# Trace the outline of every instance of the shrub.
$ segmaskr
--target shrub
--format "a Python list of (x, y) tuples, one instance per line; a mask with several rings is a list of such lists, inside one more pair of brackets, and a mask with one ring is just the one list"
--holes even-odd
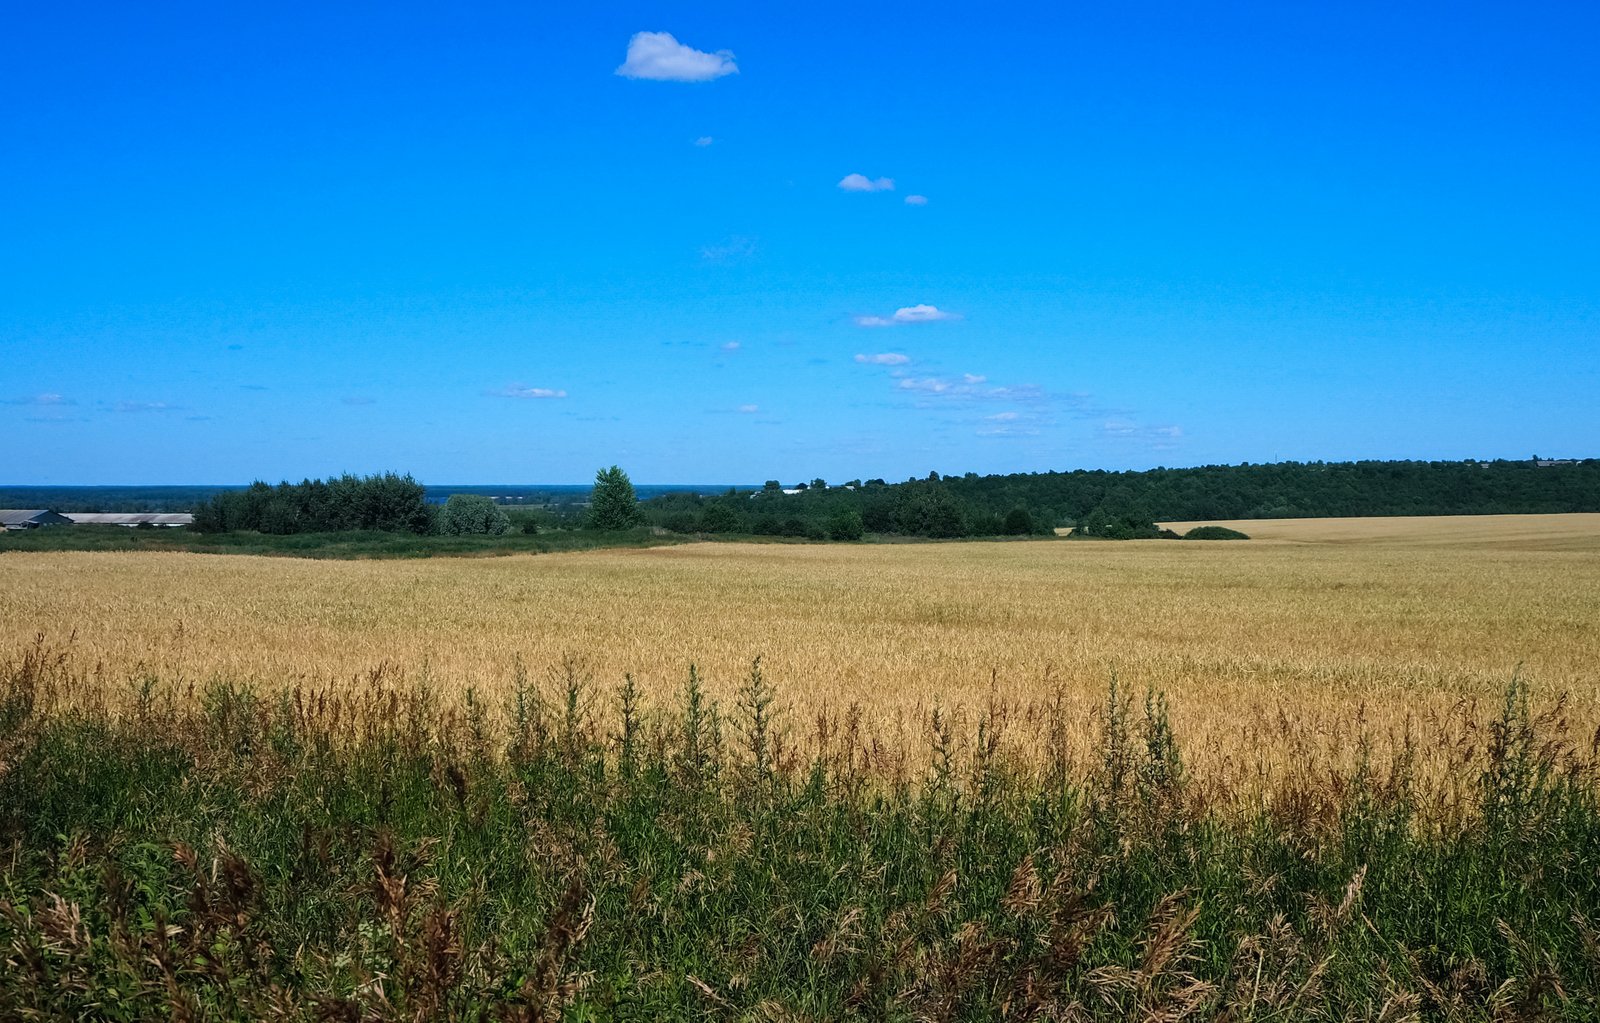
[(856, 541), (863, 538), (865, 531), (862, 515), (852, 509), (844, 509), (834, 514), (829, 521), (828, 532), (832, 539), (846, 541)]
[(1226, 527), (1211, 525), (1209, 526), (1198, 526), (1185, 533), (1182, 538), (1188, 540), (1247, 540), (1251, 538), (1242, 532)]
[(504, 534), (510, 529), (510, 521), (505, 511), (495, 504), (491, 498), (481, 495), (454, 494), (448, 498), (438, 516), (438, 531), (445, 535), (488, 535), (499, 536)]
[(700, 521), (701, 529), (711, 533), (723, 533), (738, 532), (743, 522), (738, 512), (723, 503), (711, 503), (703, 511)]
[(1003, 527), (1005, 535), (1027, 535), (1034, 532), (1034, 524), (1032, 516), (1026, 508), (1018, 507), (1011, 510), (1005, 517)]

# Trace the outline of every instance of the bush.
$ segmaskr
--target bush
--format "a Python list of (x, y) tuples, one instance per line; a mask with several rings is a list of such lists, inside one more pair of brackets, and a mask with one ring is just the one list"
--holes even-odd
[(1184, 534), (1182, 538), (1186, 540), (1247, 540), (1251, 538), (1242, 532), (1226, 527), (1212, 525), (1195, 527)]
[(829, 521), (828, 532), (832, 539), (844, 541), (859, 541), (864, 535), (865, 529), (862, 517), (859, 513), (852, 509), (845, 509), (834, 514)]
[(1003, 526), (1005, 535), (1027, 535), (1034, 532), (1034, 524), (1032, 516), (1026, 508), (1018, 507), (1010, 511), (1005, 518)]
[(438, 531), (445, 535), (488, 535), (499, 536), (504, 534), (510, 529), (510, 521), (506, 513), (487, 496), (456, 494), (448, 498), (438, 516)]
[(704, 509), (700, 521), (701, 528), (708, 533), (728, 533), (740, 531), (742, 520), (738, 512), (723, 503), (711, 503)]

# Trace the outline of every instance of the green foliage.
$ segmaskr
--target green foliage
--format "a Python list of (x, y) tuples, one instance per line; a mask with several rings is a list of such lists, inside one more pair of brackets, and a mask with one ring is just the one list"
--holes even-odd
[(863, 520), (859, 512), (849, 508), (837, 510), (830, 518), (827, 529), (829, 537), (838, 541), (856, 541), (863, 538), (865, 531)]
[(425, 501), (425, 489), (409, 475), (385, 473), (361, 477), (349, 474), (325, 480), (304, 480), (296, 485), (286, 481), (274, 487), (258, 480), (243, 490), (219, 492), (195, 509), (194, 531), (209, 533), (251, 531), (275, 535), (362, 530), (423, 534), (431, 531), (434, 515)]
[[(601, 730), (587, 706), (592, 683), (572, 658), (535, 683), (519, 665), (501, 731), (474, 695), (447, 709), (427, 687), (374, 676), (371, 692), (270, 698), (222, 681), (186, 701), (181, 683), (149, 679), (137, 714), (122, 718), (44, 709), (60, 668), (38, 649), (0, 670), (4, 770), (0, 772), (0, 1019), (448, 1019), (676, 1021), (720, 1019), (1044, 1020), (1592, 1020), (1600, 1016), (1600, 816), (1593, 765), (1513, 686), (1490, 736), (1480, 780), (1462, 775), (1427, 791), (1373, 779), (1364, 763), (1347, 776), (1297, 779), (1278, 799), (1215, 806), (1221, 793), (1191, 788), (1161, 694), (1146, 693), (1141, 721), (1115, 688), (1080, 763), (1035, 775), (1007, 756), (993, 711), (968, 736), (935, 711), (925, 776), (882, 785), (862, 784), (860, 735), (823, 713), (814, 735), (792, 742), (775, 713), (784, 704), (756, 662), (738, 692), (735, 742), (722, 742), (720, 713), (694, 672), (673, 716), (642, 713), (631, 677), (616, 692), (615, 731)], [(1449, 827), (1422, 815), (1443, 798)]]
[(589, 513), (589, 525), (595, 529), (611, 531), (628, 529), (642, 521), (633, 485), (627, 474), (617, 465), (597, 471)]
[(1004, 519), (1003, 530), (1006, 535), (1027, 535), (1034, 532), (1034, 525), (1032, 516), (1025, 507), (1018, 507), (1011, 510)]
[(1199, 526), (1191, 529), (1182, 535), (1184, 540), (1246, 540), (1250, 539), (1247, 534), (1227, 527), (1217, 526)]
[(706, 505), (700, 519), (700, 528), (707, 533), (730, 533), (740, 531), (743, 527), (743, 519), (739, 512), (724, 501), (715, 501)]
[(443, 535), (480, 535), (501, 536), (510, 530), (510, 520), (505, 511), (488, 496), (455, 494), (449, 497), (437, 517), (437, 531)]

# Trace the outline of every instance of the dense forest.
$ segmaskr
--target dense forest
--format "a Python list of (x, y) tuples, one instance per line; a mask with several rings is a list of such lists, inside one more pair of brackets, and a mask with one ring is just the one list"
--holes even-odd
[(1529, 461), (1283, 463), (1116, 472), (1097, 470), (1001, 475), (939, 476), (892, 484), (879, 479), (831, 485), (822, 480), (785, 487), (773, 480), (756, 493), (735, 491), (713, 498), (685, 494), (662, 496), (641, 505), (647, 522), (676, 531), (726, 532), (852, 539), (870, 533), (941, 537), (1047, 533), (1058, 527), (1075, 527), (1083, 536), (1157, 536), (1156, 522), (1259, 518), (1589, 512), (1600, 511), (1600, 459), (1552, 463)]

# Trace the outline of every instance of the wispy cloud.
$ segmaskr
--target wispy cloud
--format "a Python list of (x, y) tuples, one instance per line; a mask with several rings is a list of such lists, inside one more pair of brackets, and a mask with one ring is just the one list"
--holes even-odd
[(913, 306), (902, 307), (888, 317), (872, 315), (855, 317), (857, 325), (870, 328), (887, 327), (961, 319), (960, 315), (942, 310), (932, 305), (921, 304)]
[(877, 353), (875, 354), (857, 354), (854, 358), (855, 362), (861, 364), (885, 366), (899, 366), (908, 364), (911, 360), (909, 356), (899, 353)]
[(720, 347), (721, 351), (730, 353), (739, 351), (742, 347), (741, 342), (735, 340), (723, 343)]
[(907, 195), (904, 201), (906, 205), (919, 206), (923, 206), (927, 205), (929, 200), (926, 196), (918, 194)]
[(76, 400), (68, 398), (59, 393), (53, 392), (45, 392), (28, 397), (24, 397), (0, 401), (0, 404), (19, 406), (44, 407), (56, 407), (77, 405)]
[(637, 32), (630, 38), (625, 62), (616, 69), (615, 74), (630, 79), (683, 82), (703, 82), (738, 73), (734, 55), (726, 50), (711, 52), (700, 51), (679, 42), (668, 32)]
[(743, 404), (738, 407), (737, 411), (741, 414), (755, 414), (761, 410), (757, 404)]
[(541, 387), (531, 387), (520, 384), (514, 384), (497, 390), (486, 392), (489, 396), (531, 400), (544, 399), (565, 399), (568, 395), (566, 390)]
[(701, 136), (694, 141), (694, 145), (701, 148), (708, 147), (714, 144), (715, 140), (712, 136)]
[(719, 244), (706, 246), (701, 249), (701, 256), (705, 261), (715, 263), (728, 263), (752, 258), (757, 250), (756, 240), (741, 236), (734, 236)]
[(1100, 436), (1105, 440), (1136, 443), (1154, 450), (1171, 450), (1179, 445), (1183, 436), (1182, 428), (1175, 425), (1145, 426), (1131, 419), (1119, 417), (1106, 420), (1100, 428)]
[(891, 191), (895, 190), (895, 183), (893, 179), (886, 177), (881, 177), (873, 179), (859, 173), (850, 173), (838, 182), (837, 187), (842, 190), (853, 192), (868, 192)]
[(114, 407), (118, 413), (136, 413), (176, 411), (179, 407), (163, 401), (138, 401), (124, 400), (116, 403)]

